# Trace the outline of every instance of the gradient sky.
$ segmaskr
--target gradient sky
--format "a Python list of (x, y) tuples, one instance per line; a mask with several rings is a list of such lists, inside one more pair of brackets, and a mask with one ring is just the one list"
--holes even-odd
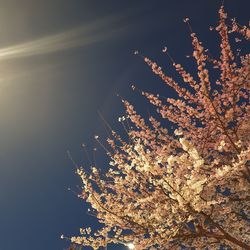
[[(178, 61), (189, 67), (190, 60), (184, 56), (191, 53), (191, 46), (188, 29), (182, 20), (189, 15), (193, 29), (204, 43), (213, 51), (218, 51), (218, 35), (208, 30), (209, 26), (217, 23), (217, 11), (222, 1), (194, 0), (170, 0), (148, 1), (128, 0), (124, 1), (114, 0), (0, 0), (0, 175), (0, 250), (59, 250), (68, 247), (68, 242), (60, 240), (61, 234), (69, 236), (77, 234), (79, 227), (95, 224), (95, 219), (86, 215), (86, 205), (66, 188), (70, 187), (78, 193), (77, 187), (80, 183), (73, 166), (66, 153), (68, 149), (78, 165), (86, 164), (86, 159), (80, 147), (82, 143), (86, 143), (90, 151), (95, 147), (93, 137), (96, 133), (105, 138), (103, 123), (98, 116), (98, 109), (110, 124), (119, 131), (116, 118), (123, 114), (123, 108), (117, 93), (134, 103), (137, 108), (143, 112), (148, 108), (145, 100), (131, 90), (131, 83), (135, 83), (141, 89), (168, 96), (174, 95), (171, 90), (163, 86), (158, 78), (154, 76), (139, 57), (134, 56), (133, 52), (138, 49), (141, 53), (155, 59), (162, 65), (167, 65), (168, 59), (161, 53), (162, 47), (167, 46), (172, 56)], [(225, 0), (226, 9), (231, 17), (237, 17), (240, 23), (248, 23), (250, 4), (250, 0)], [(97, 156), (97, 166), (105, 169), (105, 160), (101, 151)], [(123, 249), (112, 246), (108, 249)], [(174, 72), (170, 66), (170, 75)]]

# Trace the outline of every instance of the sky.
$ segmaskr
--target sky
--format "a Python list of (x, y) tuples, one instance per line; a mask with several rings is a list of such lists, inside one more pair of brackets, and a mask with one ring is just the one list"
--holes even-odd
[[(118, 133), (120, 129), (117, 119), (124, 111), (118, 94), (133, 103), (137, 109), (143, 113), (150, 108), (144, 98), (131, 90), (131, 84), (135, 83), (141, 89), (166, 96), (175, 96), (173, 92), (162, 84), (160, 80), (153, 74), (140, 57), (134, 55), (135, 50), (157, 61), (166, 68), (171, 76), (175, 74), (165, 55), (162, 54), (162, 47), (167, 46), (170, 53), (176, 60), (191, 69), (191, 61), (186, 57), (192, 50), (188, 29), (182, 18), (189, 17), (193, 30), (197, 33), (203, 44), (213, 51), (218, 51), (218, 35), (214, 32), (209, 31), (209, 26), (217, 23), (217, 11), (222, 1), (189, 0), (160, 0), (156, 1), (140, 0), (119, 1), (115, 0), (0, 0), (0, 184), (0, 249), (9, 250), (61, 250), (69, 247), (69, 242), (60, 239), (61, 234), (68, 236), (77, 235), (80, 227), (95, 226), (97, 221), (86, 213), (87, 205), (77, 197), (80, 181), (75, 172), (75, 167), (67, 153), (68, 151), (77, 165), (87, 166), (88, 162), (81, 147), (82, 143), (86, 144), (92, 158), (92, 149), (96, 146), (93, 138), (97, 133), (102, 139), (106, 138), (103, 122), (99, 116), (99, 111)], [(225, 0), (225, 8), (231, 18), (237, 16), (239, 23), (248, 24), (250, 3), (248, 0)], [(101, 149), (97, 148), (97, 166), (105, 171), (107, 161)], [(109, 246), (108, 249), (126, 249), (119, 246)]]

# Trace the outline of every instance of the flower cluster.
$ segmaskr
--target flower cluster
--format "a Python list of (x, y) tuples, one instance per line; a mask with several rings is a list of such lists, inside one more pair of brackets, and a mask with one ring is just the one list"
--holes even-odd
[[(221, 53), (218, 59), (211, 58), (198, 39), (195, 33), (190, 33), (193, 47), (193, 57), (197, 64), (197, 79), (185, 70), (183, 66), (173, 61), (173, 65), (177, 72), (181, 76), (186, 87), (182, 87), (171, 77), (167, 76), (157, 64), (145, 56), (144, 60), (153, 72), (161, 78), (165, 84), (176, 90), (179, 98), (163, 100), (157, 95), (146, 92), (141, 92), (157, 109), (163, 120), (167, 119), (178, 127), (172, 135), (157, 119), (151, 116), (148, 121), (141, 117), (127, 100), (122, 100), (127, 114), (119, 119), (126, 129), (128, 136), (128, 140), (121, 138), (115, 131), (111, 131), (112, 137), (107, 140), (109, 147), (106, 152), (110, 158), (110, 167), (104, 178), (96, 167), (92, 167), (90, 175), (83, 168), (79, 168), (77, 172), (82, 181), (82, 192), (79, 196), (87, 201), (92, 207), (91, 211), (104, 226), (98, 231), (92, 232), (89, 228), (80, 230), (80, 236), (70, 238), (72, 242), (84, 246), (90, 246), (96, 249), (103, 247), (110, 243), (122, 243), (135, 249), (179, 249), (183, 247), (201, 249), (217, 249), (222, 245), (236, 249), (250, 249), (249, 227), (250, 213), (250, 108), (249, 104), (250, 84), (250, 55), (243, 55), (238, 62), (229, 42), (229, 33), (237, 33), (242, 35), (242, 39), (249, 40), (249, 28), (239, 26), (234, 19), (231, 24), (232, 30), (228, 30), (227, 16), (222, 6), (219, 11), (219, 24), (216, 29), (221, 38)], [(210, 63), (220, 72), (220, 77), (215, 83), (211, 82), (207, 65)], [(167, 54), (167, 47), (162, 50)], [(190, 22), (186, 17), (185, 22)], [(99, 141), (98, 136), (94, 137)]]

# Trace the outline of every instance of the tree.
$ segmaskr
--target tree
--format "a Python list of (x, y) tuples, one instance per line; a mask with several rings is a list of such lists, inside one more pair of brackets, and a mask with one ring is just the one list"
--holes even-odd
[[(178, 94), (179, 99), (167, 98), (167, 104), (157, 95), (141, 92), (155, 106), (163, 119), (167, 119), (176, 126), (174, 133), (169, 132), (161, 123), (151, 116), (148, 121), (139, 115), (127, 100), (122, 100), (127, 114), (120, 119), (128, 134), (128, 139), (124, 139), (112, 129), (112, 137), (107, 139), (110, 148), (104, 147), (111, 160), (108, 172), (102, 178), (100, 172), (94, 165), (90, 175), (81, 167), (77, 171), (83, 183), (80, 196), (91, 205), (93, 213), (103, 225), (102, 229), (92, 233), (90, 228), (80, 230), (81, 236), (71, 237), (71, 242), (84, 246), (91, 246), (95, 249), (113, 243), (133, 244), (135, 249), (179, 249), (187, 247), (217, 249), (221, 246), (237, 249), (250, 249), (250, 147), (249, 143), (250, 133), (250, 108), (249, 104), (250, 84), (250, 54), (238, 56), (233, 52), (229, 40), (229, 32), (239, 35), (246, 41), (250, 41), (250, 28), (240, 26), (234, 19), (227, 25), (227, 16), (222, 5), (219, 11), (219, 24), (216, 28), (221, 38), (221, 52), (219, 58), (212, 58), (208, 51), (204, 49), (196, 34), (192, 32), (188, 19), (184, 20), (190, 28), (193, 48), (193, 56), (197, 64), (198, 81), (182, 67), (171, 58), (174, 67), (186, 85), (183, 87), (164, 73), (158, 65), (147, 57), (143, 57), (147, 65), (168, 85), (175, 89)], [(215, 83), (210, 80), (211, 73), (207, 68), (212, 67), (220, 72), (220, 77)], [(101, 143), (96, 135), (96, 140)], [(165, 47), (164, 52), (168, 53)]]

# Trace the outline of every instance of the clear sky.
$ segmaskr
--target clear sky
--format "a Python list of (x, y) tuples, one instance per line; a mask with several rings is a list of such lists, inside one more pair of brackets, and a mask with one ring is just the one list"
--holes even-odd
[[(78, 193), (77, 185), (81, 184), (74, 172), (74, 167), (66, 153), (68, 149), (78, 165), (87, 164), (80, 145), (86, 143), (90, 151), (95, 147), (93, 137), (96, 133), (105, 138), (103, 123), (98, 116), (98, 109), (110, 124), (119, 131), (117, 117), (123, 113), (123, 108), (117, 93), (129, 100), (143, 113), (148, 109), (145, 100), (131, 90), (131, 84), (135, 83), (139, 88), (166, 96), (173, 95), (171, 91), (162, 85), (159, 79), (155, 77), (139, 57), (134, 56), (133, 52), (137, 50), (164, 65), (170, 65), (161, 51), (163, 47), (167, 46), (172, 56), (178, 61), (189, 67), (190, 59), (184, 57), (192, 52), (188, 29), (182, 20), (186, 15), (190, 17), (192, 27), (204, 44), (213, 51), (218, 51), (218, 35), (209, 31), (209, 26), (217, 23), (217, 11), (222, 1), (194, 0), (160, 0), (156, 1), (140, 0), (105, 0), (0, 0), (0, 183), (0, 250), (58, 250), (67, 248), (68, 242), (60, 240), (60, 235), (77, 235), (79, 227), (95, 224), (94, 218), (86, 215), (86, 205), (66, 188), (70, 187)], [(230, 17), (238, 17), (238, 21), (243, 24), (248, 24), (250, 4), (250, 0), (225, 0), (225, 8)], [(105, 169), (105, 160), (101, 152), (97, 156), (98, 167)], [(170, 75), (174, 72), (170, 66)]]

